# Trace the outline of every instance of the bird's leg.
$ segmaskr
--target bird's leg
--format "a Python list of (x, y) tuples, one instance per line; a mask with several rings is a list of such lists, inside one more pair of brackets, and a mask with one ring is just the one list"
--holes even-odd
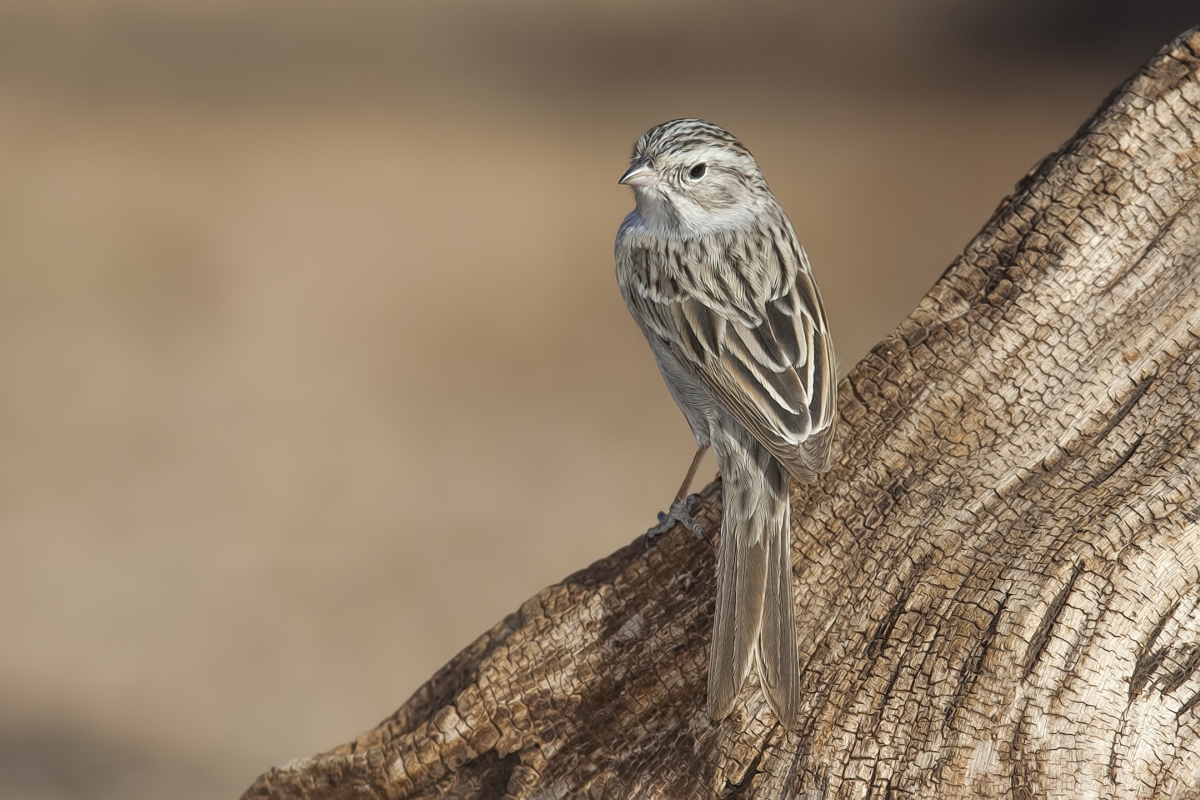
[(658, 514), (658, 524), (647, 531), (647, 543), (669, 530), (677, 523), (681, 524), (695, 535), (704, 539), (713, 545), (703, 528), (692, 516), (698, 497), (697, 495), (689, 495), (688, 492), (700, 463), (708, 449), (708, 444), (698, 447), (691, 464), (668, 512)]

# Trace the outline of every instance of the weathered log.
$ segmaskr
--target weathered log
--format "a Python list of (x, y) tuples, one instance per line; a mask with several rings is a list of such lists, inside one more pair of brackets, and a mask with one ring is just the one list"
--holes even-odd
[[(838, 797), (1200, 797), (1200, 73), (1200, 33), (1191, 31), (1166, 48), (1112, 97), (1075, 137), (1027, 176), (906, 321), (857, 365), (841, 386), (839, 460), (818, 485), (795, 488), (793, 522), (803, 694), (799, 726), (789, 733), (775, 723), (752, 676), (730, 718), (715, 724), (705, 714), (705, 672), (715, 589), (711, 548), (680, 528), (651, 544), (640, 540), (532, 598), (447, 664), (394, 715), (346, 746), (269, 771), (246, 793), (245, 798)], [(703, 517), (716, 531), (721, 493), (717, 482), (703, 493)]]

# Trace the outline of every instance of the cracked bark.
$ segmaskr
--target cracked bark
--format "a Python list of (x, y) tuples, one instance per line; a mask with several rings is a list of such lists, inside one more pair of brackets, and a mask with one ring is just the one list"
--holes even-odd
[[(731, 717), (715, 725), (704, 713), (705, 674), (714, 593), (714, 557), (708, 545), (677, 529), (648, 548), (640, 540), (535, 596), (462, 652), (381, 725), (333, 751), (268, 771), (244, 798), (838, 797), (1200, 797), (1200, 315), (1200, 33), (1188, 32), (1166, 48), (1114, 95), (1072, 140), (1030, 172), (904, 323), (859, 364), (842, 383), (838, 464), (815, 486), (795, 489), (793, 519), (803, 697), (799, 728), (781, 731), (751, 676)], [(702, 521), (718, 530), (721, 491), (717, 482), (703, 493)]]

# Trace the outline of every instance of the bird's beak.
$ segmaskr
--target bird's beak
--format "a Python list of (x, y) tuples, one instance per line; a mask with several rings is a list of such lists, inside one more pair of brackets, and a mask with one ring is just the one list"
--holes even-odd
[(617, 183), (638, 187), (648, 187), (659, 183), (660, 178), (647, 157), (643, 157), (635, 160)]

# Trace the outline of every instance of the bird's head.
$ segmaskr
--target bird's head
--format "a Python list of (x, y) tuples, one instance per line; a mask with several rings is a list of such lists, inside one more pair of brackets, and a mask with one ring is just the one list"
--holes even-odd
[(720, 231), (744, 228), (758, 218), (765, 204), (775, 202), (754, 157), (736, 138), (715, 124), (698, 119), (684, 118), (663, 123), (652, 128), (640, 137), (634, 149), (632, 164), (618, 182), (633, 187), (639, 214), (646, 223), (666, 235), (682, 237), (700, 236)]

